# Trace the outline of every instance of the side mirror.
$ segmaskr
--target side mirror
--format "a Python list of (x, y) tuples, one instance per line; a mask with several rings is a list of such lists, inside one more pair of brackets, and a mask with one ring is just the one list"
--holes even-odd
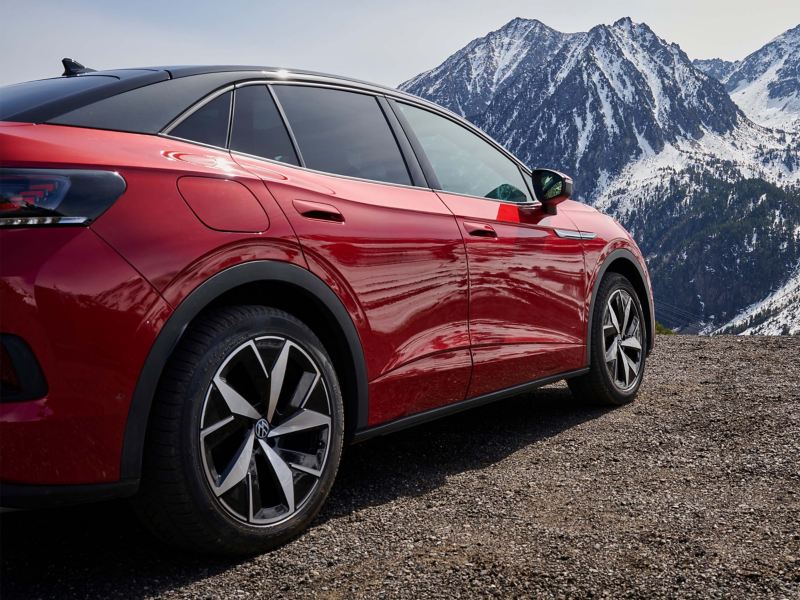
[(564, 174), (553, 170), (545, 169), (533, 169), (532, 174), (533, 190), (537, 200), (542, 203), (544, 210), (547, 214), (556, 214), (558, 204), (570, 198), (573, 191), (573, 182), (571, 178)]

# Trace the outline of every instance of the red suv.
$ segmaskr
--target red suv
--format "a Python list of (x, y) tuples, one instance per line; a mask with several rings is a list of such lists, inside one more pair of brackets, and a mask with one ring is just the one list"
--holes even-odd
[(570, 199), (571, 179), (552, 170), (530, 170), (475, 127), (440, 107), (392, 89), (315, 73), (246, 67), (168, 67), (94, 72), (67, 61), (65, 76), (4, 87), (0, 92), (0, 287), (2, 350), (0, 421), (0, 506), (35, 507), (129, 495), (155, 534), (195, 550), (244, 554), (274, 547), (304, 529), (319, 510), (334, 481), (343, 446), (565, 379), (575, 395), (604, 404), (625, 404), (636, 396), (654, 335), (652, 294), (643, 256), (628, 233), (612, 219)]

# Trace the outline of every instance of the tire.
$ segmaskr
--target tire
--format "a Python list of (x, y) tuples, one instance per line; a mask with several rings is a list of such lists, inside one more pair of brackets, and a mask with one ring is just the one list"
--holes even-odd
[[(617, 273), (610, 273), (604, 277), (598, 289), (591, 327), (591, 360), (589, 373), (568, 380), (568, 385), (572, 393), (577, 399), (593, 404), (611, 406), (621, 406), (634, 401), (643, 380), (646, 356), (646, 328), (641, 303), (634, 288), (627, 278)], [(623, 324), (626, 305), (629, 310), (627, 324)], [(606, 360), (607, 350), (612, 357), (610, 361)]]
[(322, 507), (335, 478), (341, 456), (344, 425), (342, 394), (332, 363), (320, 341), (306, 325), (286, 312), (261, 306), (217, 308), (200, 316), (186, 333), (166, 367), (154, 399), (146, 440), (141, 488), (133, 503), (143, 523), (160, 539), (194, 552), (224, 555), (247, 555), (262, 552), (283, 544), (304, 530)]

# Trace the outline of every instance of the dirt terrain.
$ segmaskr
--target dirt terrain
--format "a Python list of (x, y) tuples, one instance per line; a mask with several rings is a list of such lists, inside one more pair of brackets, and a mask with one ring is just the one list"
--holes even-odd
[(152, 540), (136, 522), (125, 502), (49, 511), (5, 514), (1, 517), (2, 563), (0, 594), (4, 598), (322, 598), (611, 597), (618, 598), (729, 597), (800, 598), (800, 337), (757, 338), (661, 336), (649, 361), (645, 383), (637, 403), (614, 410), (586, 408), (572, 398), (563, 384), (352, 447), (346, 454), (332, 496), (309, 532), (275, 552), (246, 560), (224, 560), (182, 555)]

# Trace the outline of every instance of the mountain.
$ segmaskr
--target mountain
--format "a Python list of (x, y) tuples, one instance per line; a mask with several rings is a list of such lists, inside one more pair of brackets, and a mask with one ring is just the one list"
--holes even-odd
[(738, 63), (717, 58), (710, 59), (697, 59), (691, 62), (697, 69), (722, 82), (734, 71)]
[(711, 332), (717, 334), (783, 335), (800, 335), (800, 262), (792, 275), (783, 286), (763, 300), (748, 307), (724, 326)]
[[(617, 217), (632, 232), (647, 257), (654, 284), (658, 318), (674, 328), (717, 331), (752, 305), (764, 301), (786, 283), (800, 255), (800, 134), (769, 128), (751, 120), (728, 94), (757, 82), (790, 97), (794, 89), (784, 71), (794, 65), (795, 30), (791, 30), (749, 57), (734, 63), (716, 59), (692, 62), (679, 47), (660, 38), (647, 25), (624, 18), (610, 25), (601, 24), (586, 32), (562, 34), (535, 20), (517, 19), (466, 46), (437, 67), (400, 85), (401, 89), (434, 101), (468, 118), (532, 166), (550, 166), (572, 174), (578, 197)], [(774, 72), (778, 86), (763, 83), (766, 72)], [(786, 113), (788, 101), (779, 110)]]
[(401, 89), (436, 102), (462, 115), (469, 116), (482, 114), (509, 76), (516, 75), (521, 68), (529, 71), (544, 63), (573, 36), (553, 30), (539, 21), (516, 18), (501, 28), (471, 42), (436, 68), (419, 75), (401, 85)]
[[(723, 134), (734, 129), (743, 117), (720, 82), (695, 69), (680, 48), (657, 37), (647, 25), (637, 24), (626, 18), (611, 25), (599, 25), (584, 34), (548, 34), (540, 49), (537, 36), (528, 37), (527, 32), (553, 31), (536, 21), (515, 20), (499, 30), (469, 44), (438, 67), (400, 85), (401, 89), (436, 102), (470, 119), (529, 164), (554, 167), (572, 174), (583, 198), (591, 200), (601, 192), (603, 185), (633, 159), (664, 150), (665, 145), (684, 139), (697, 139), (707, 131)], [(486, 48), (505, 48), (501, 61)], [(518, 44), (516, 35), (527, 33)]]
[(718, 59), (695, 61), (696, 66), (724, 84), (732, 99), (750, 119), (764, 126), (791, 131), (800, 131), (800, 24), (777, 37), (760, 49), (740, 61), (732, 63)]

